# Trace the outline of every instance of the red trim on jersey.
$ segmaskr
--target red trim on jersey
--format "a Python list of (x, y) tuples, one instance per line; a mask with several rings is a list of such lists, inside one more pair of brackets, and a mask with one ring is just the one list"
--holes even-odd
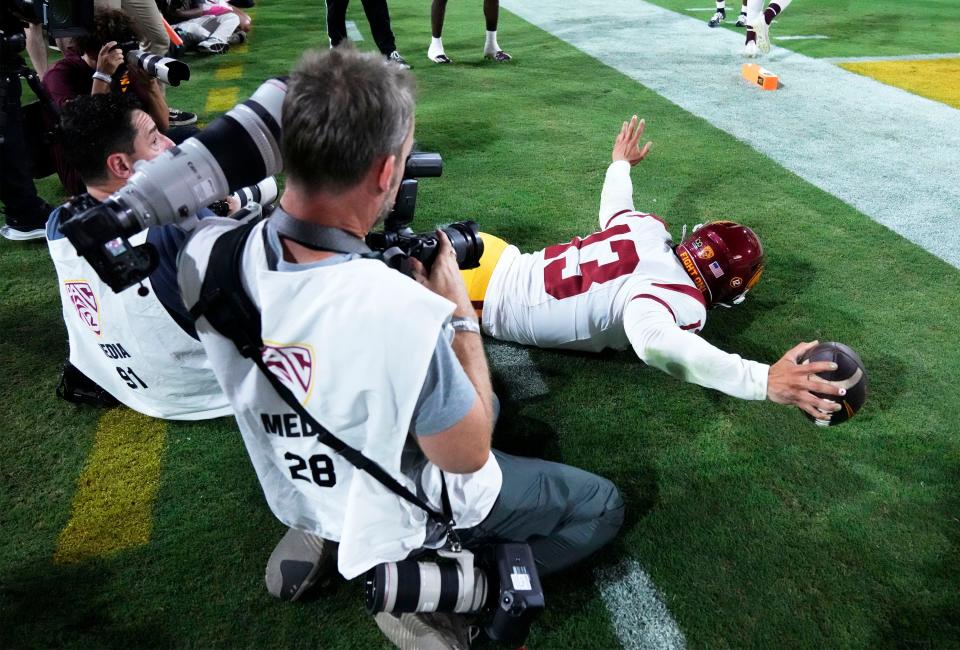
[(628, 216), (641, 218), (646, 217), (650, 217), (662, 224), (665, 230), (669, 231), (668, 226), (664, 220), (654, 214), (638, 212), (630, 209), (624, 209), (611, 216), (607, 221), (604, 229), (608, 228), (611, 222), (616, 218), (625, 214), (629, 213)]
[(653, 286), (682, 293), (687, 295), (697, 300), (702, 306), (707, 307), (706, 300), (701, 292), (697, 289), (688, 285), (676, 284), (653, 283)]
[(700, 327), (702, 323), (699, 319), (698, 321), (694, 323), (689, 325), (681, 326), (682, 331), (683, 330), (694, 330)]
[(650, 294), (639, 294), (630, 299), (631, 301), (642, 298), (647, 299), (653, 300), (660, 304), (667, 309), (676, 324), (677, 320), (676, 317), (672, 309), (669, 304), (660, 298), (654, 295)]

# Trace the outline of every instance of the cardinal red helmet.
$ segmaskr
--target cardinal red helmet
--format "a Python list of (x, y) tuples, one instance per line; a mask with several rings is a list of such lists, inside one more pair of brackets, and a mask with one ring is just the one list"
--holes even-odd
[(759, 239), (750, 228), (730, 221), (719, 221), (706, 224), (694, 230), (693, 234), (678, 245), (675, 251), (685, 269), (706, 299), (710, 307), (719, 305), (728, 307), (743, 301), (747, 293), (758, 281), (763, 271), (763, 250)]

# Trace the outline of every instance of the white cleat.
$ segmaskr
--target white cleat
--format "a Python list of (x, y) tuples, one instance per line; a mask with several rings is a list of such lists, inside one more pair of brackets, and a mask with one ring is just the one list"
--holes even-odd
[(762, 13), (752, 22), (748, 24), (748, 28), (752, 30), (756, 33), (757, 46), (760, 52), (765, 54), (770, 51), (769, 26), (766, 22)]
[(751, 42), (746, 43), (743, 52), (743, 56), (750, 58), (756, 58), (759, 53), (759, 49), (756, 42), (751, 41)]
[(734, 25), (737, 27), (743, 27), (747, 26), (747, 20), (746, 13), (740, 13), (738, 18)]

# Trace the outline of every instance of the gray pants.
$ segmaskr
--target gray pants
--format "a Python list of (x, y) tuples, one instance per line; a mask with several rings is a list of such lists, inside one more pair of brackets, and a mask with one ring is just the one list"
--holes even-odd
[(493, 451), (504, 476), (499, 497), (486, 519), (477, 526), (458, 532), (465, 548), (474, 548), (483, 543), (496, 542), (526, 542), (530, 544), (540, 575), (547, 575), (563, 569), (589, 556), (613, 539), (623, 522), (624, 504), (616, 487), (608, 480), (580, 469), (539, 459), (518, 457)]

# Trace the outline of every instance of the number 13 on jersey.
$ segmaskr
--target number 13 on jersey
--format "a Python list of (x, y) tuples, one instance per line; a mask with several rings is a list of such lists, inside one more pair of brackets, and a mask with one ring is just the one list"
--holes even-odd
[(547, 294), (559, 300), (587, 293), (593, 284), (601, 284), (633, 272), (640, 263), (635, 244), (632, 239), (612, 239), (617, 236), (630, 233), (629, 225), (621, 224), (593, 234), (583, 239), (575, 238), (569, 243), (552, 246), (545, 248), (544, 287)]

